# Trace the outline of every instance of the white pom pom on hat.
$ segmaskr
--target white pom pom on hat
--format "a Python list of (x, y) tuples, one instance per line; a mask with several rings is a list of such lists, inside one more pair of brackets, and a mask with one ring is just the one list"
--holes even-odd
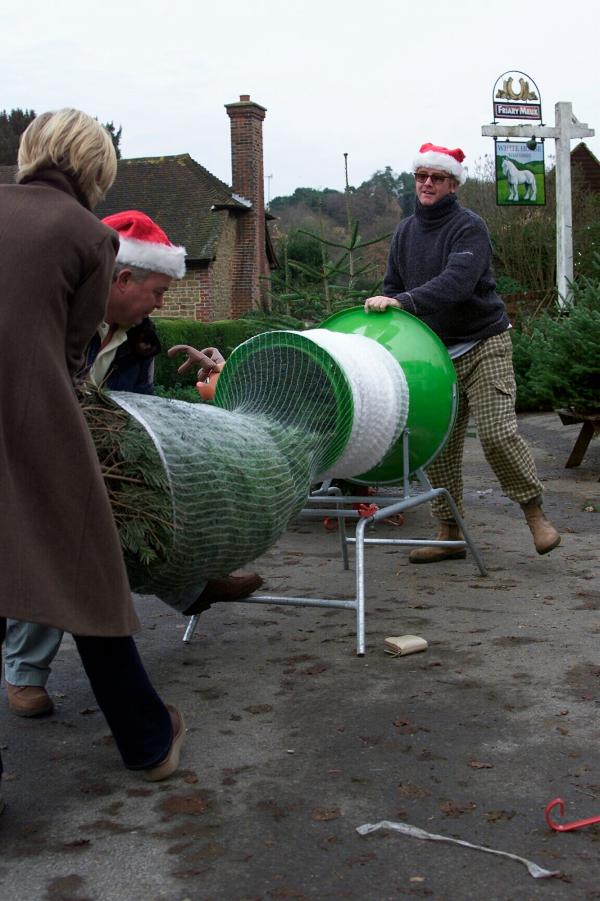
[(104, 217), (103, 223), (116, 231), (120, 240), (117, 262), (127, 265), (135, 266), (152, 272), (161, 273), (177, 279), (182, 278), (185, 273), (185, 248), (173, 245), (163, 230), (145, 213), (133, 209)]
[(418, 155), (413, 162), (413, 169), (415, 170), (420, 167), (434, 168), (448, 173), (454, 177), (461, 186), (466, 180), (466, 172), (462, 165), (461, 165), (466, 156), (460, 148), (450, 149), (429, 143), (425, 143), (420, 147)]

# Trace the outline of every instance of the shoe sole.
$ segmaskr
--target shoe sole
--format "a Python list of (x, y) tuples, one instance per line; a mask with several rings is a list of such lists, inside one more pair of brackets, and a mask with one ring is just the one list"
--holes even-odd
[(53, 703), (39, 710), (31, 710), (17, 709), (9, 704), (9, 710), (13, 715), (26, 718), (32, 718), (45, 716), (54, 712), (54, 705)]
[[(144, 780), (151, 782), (156, 782), (166, 779), (176, 771), (179, 765), (181, 749), (185, 736), (186, 729), (184, 718), (180, 711), (177, 711), (180, 725), (176, 734), (174, 735), (172, 745), (165, 759), (158, 765), (143, 772)], [(167, 709), (174, 709), (169, 707)]]
[(558, 539), (549, 546), (545, 548), (540, 550), (536, 549), (539, 555), (544, 555), (548, 553), (560, 545), (561, 541), (561, 537), (559, 535)]
[(427, 564), (443, 562), (444, 560), (455, 559), (466, 559), (466, 552), (457, 552), (455, 553), (449, 553), (433, 558), (414, 558), (409, 555), (410, 562), (416, 564)]

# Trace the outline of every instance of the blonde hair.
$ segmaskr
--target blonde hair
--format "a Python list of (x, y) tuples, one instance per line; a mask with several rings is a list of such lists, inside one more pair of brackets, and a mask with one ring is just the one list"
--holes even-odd
[(52, 112), (46, 112), (36, 117), (21, 136), (18, 157), (17, 183), (43, 168), (53, 167), (73, 176), (92, 209), (101, 200), (114, 182), (117, 171), (117, 158), (109, 132), (97, 120), (78, 110), (67, 108)]

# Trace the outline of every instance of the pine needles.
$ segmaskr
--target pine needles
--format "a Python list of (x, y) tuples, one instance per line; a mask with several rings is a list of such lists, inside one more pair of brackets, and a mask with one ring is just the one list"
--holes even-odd
[(78, 397), (95, 445), (118, 531), (132, 591), (143, 587), (155, 567), (167, 559), (172, 545), (174, 528), (171, 496), (167, 478), (159, 456), (148, 434), (134, 418), (113, 403), (108, 395), (96, 389), (86, 387), (78, 391)]
[(543, 410), (567, 407), (580, 412), (597, 412), (600, 408), (600, 255), (596, 254), (597, 278), (582, 277), (573, 287), (573, 305), (565, 312), (545, 313), (521, 325), (522, 331), (514, 330), (514, 357), (518, 388), (518, 408)]

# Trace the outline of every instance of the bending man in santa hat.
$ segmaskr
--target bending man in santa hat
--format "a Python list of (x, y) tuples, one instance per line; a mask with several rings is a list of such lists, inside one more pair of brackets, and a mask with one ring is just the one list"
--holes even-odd
[[(185, 273), (185, 248), (172, 245), (167, 236), (151, 218), (139, 211), (129, 211), (106, 217), (103, 222), (118, 233), (120, 243), (105, 318), (91, 342), (86, 353), (86, 366), (81, 376), (95, 384), (109, 389), (153, 394), (154, 358), (161, 350), (160, 342), (149, 316), (154, 310), (162, 308), (165, 294), (174, 279), (182, 278)], [(10, 711), (18, 715), (30, 717), (52, 713), (54, 704), (45, 687), (50, 672), (50, 665), (58, 651), (64, 633), (56, 628), (8, 619), (5, 647), (5, 674)], [(195, 601), (184, 609), (176, 596), (168, 603), (186, 616), (201, 612), (217, 602), (241, 600), (259, 588), (263, 581), (257, 573), (248, 572), (208, 581)], [(193, 361), (205, 375), (224, 360), (215, 347), (202, 350), (178, 346), (169, 352), (188, 352), (188, 366)]]
[[(560, 535), (542, 511), (542, 488), (529, 447), (519, 434), (515, 409), (516, 388), (512, 360), (510, 323), (491, 270), (491, 242), (487, 226), (479, 216), (459, 204), (457, 192), (466, 179), (463, 151), (429, 144), (422, 145), (415, 160), (416, 212), (399, 223), (391, 242), (382, 295), (367, 299), (364, 309), (378, 312), (394, 305), (418, 317), (442, 338), (454, 363), (460, 391), (457, 420), (446, 447), (426, 472), (433, 486), (448, 488), (462, 516), (462, 462), (469, 412), (473, 415), (485, 455), (507, 496), (521, 505), (538, 554), (546, 554), (560, 544)], [(459, 540), (463, 537), (444, 498), (436, 498), (431, 509), (439, 524), (438, 540)], [(413, 563), (432, 563), (448, 558), (465, 558), (466, 550), (437, 547), (416, 548), (409, 556)]]

